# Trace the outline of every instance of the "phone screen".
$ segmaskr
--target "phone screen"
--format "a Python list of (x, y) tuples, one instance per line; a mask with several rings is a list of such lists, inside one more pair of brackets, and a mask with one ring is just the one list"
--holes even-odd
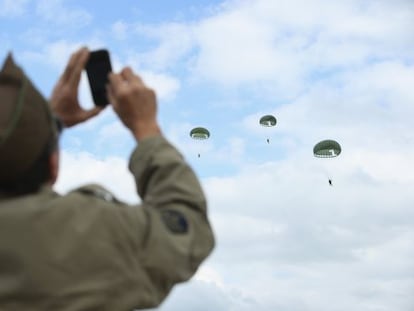
[(97, 106), (105, 106), (109, 104), (106, 92), (106, 85), (108, 82), (108, 75), (112, 70), (109, 54), (108, 50), (99, 50), (90, 52), (89, 58), (85, 67), (87, 74), (89, 82), (94, 103)]

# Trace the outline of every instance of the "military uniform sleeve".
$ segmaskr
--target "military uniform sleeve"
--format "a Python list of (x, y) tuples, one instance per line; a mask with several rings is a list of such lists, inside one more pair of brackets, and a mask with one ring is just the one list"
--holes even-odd
[(154, 287), (159, 291), (160, 301), (167, 295), (173, 285), (189, 279), (196, 271), (201, 262), (209, 255), (214, 245), (214, 237), (207, 218), (206, 199), (197, 177), (178, 151), (162, 135), (143, 140), (131, 156), (129, 167), (135, 178), (138, 192), (142, 200), (142, 206), (144, 210), (147, 223), (141, 258), (143, 266)]

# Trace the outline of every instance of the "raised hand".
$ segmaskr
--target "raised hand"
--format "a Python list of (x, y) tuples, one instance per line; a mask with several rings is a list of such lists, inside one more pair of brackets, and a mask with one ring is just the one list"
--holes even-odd
[(63, 73), (59, 79), (53, 90), (50, 101), (51, 108), (53, 112), (62, 122), (66, 127), (70, 127), (90, 119), (99, 113), (104, 108), (100, 107), (95, 107), (89, 110), (86, 110), (80, 106), (78, 98), (78, 89), (82, 71), (84, 68), (89, 56), (89, 50), (86, 48), (82, 48), (72, 54), (68, 63)]

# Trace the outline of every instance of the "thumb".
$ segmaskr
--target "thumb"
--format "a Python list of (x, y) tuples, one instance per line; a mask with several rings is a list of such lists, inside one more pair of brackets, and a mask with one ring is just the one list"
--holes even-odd
[(97, 115), (103, 110), (104, 110), (104, 107), (98, 107), (98, 106), (88, 110), (84, 110), (83, 113), (83, 118), (82, 116), (83, 121), (89, 120), (91, 118)]

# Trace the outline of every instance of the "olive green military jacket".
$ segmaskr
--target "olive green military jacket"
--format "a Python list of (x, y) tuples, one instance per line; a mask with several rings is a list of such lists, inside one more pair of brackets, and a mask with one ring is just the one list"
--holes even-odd
[(116, 200), (107, 190), (95, 185), (82, 187), (62, 196), (47, 187), (38, 193), (16, 198), (0, 197), (0, 310), (60, 310), (71, 311), (86, 310), (113, 311), (155, 307), (161, 303), (175, 284), (189, 279), (212, 250), (214, 243), (214, 238), (206, 213), (206, 200), (197, 178), (178, 151), (162, 137), (155, 137), (142, 141), (131, 156), (129, 168), (135, 178), (138, 192), (143, 201), (141, 205), (127, 205)]

